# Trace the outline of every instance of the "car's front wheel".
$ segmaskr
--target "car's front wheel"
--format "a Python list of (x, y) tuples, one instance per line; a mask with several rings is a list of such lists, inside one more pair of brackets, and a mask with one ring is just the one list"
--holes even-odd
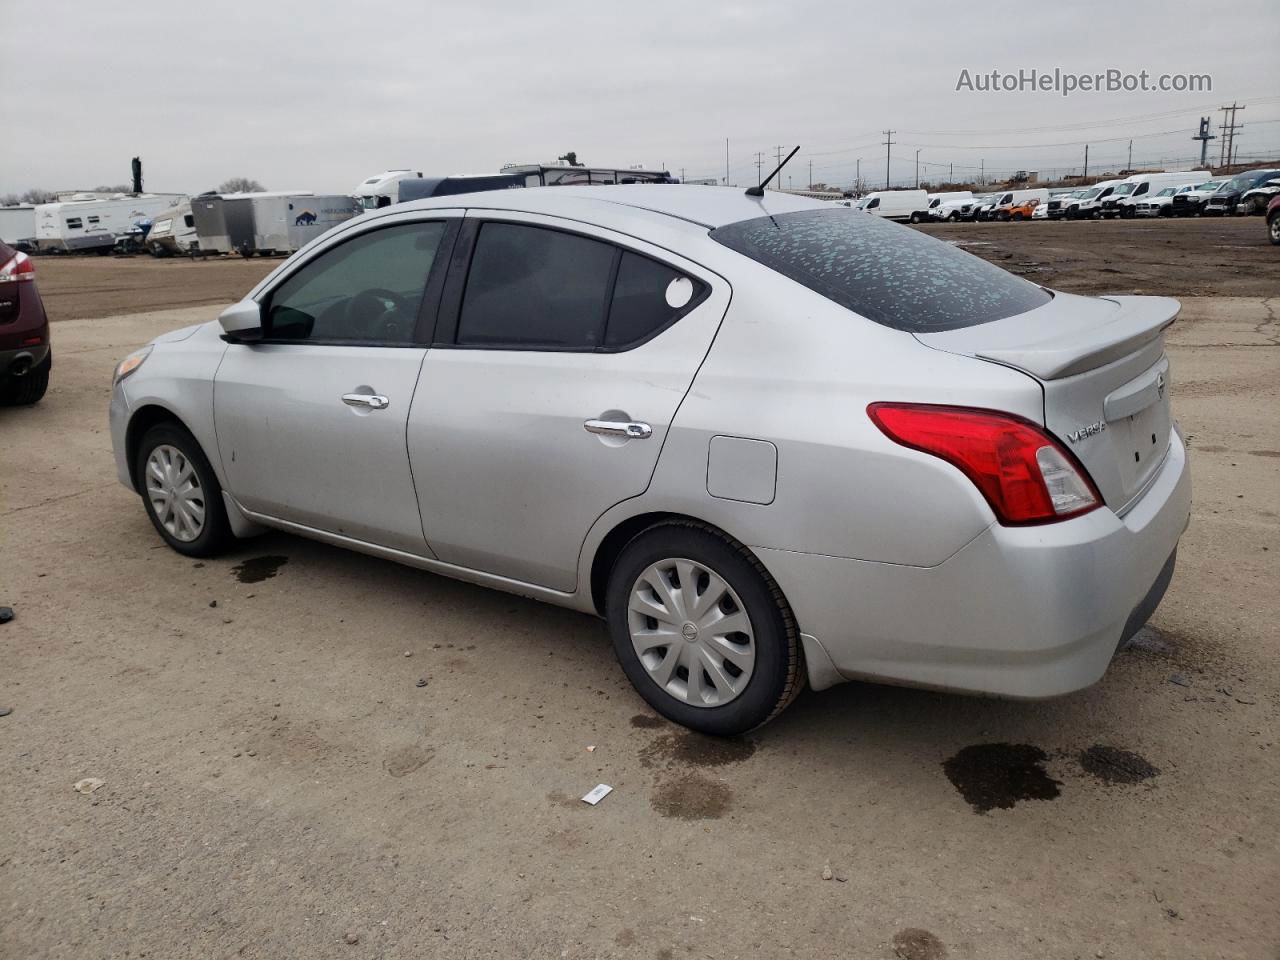
[(1280, 212), (1276, 212), (1268, 221), (1268, 236), (1272, 244), (1280, 245)]
[(704, 733), (725, 736), (740, 734), (765, 723), (787, 706), (799, 692), (803, 679), (798, 630), (782, 592), (749, 549), (698, 523), (670, 522), (646, 530), (625, 546), (610, 575), (606, 603), (608, 624), (618, 659), (637, 691), (657, 711), (675, 722)]
[(148, 428), (138, 447), (135, 472), (147, 514), (157, 531), (171, 548), (188, 556), (207, 557), (223, 552), (234, 540), (227, 517), (218, 480), (195, 438), (178, 423), (166, 422)]

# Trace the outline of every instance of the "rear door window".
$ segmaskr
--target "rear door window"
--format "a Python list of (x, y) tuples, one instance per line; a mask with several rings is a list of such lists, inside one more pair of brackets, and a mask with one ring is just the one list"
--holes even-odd
[(458, 345), (569, 350), (592, 350), (603, 344), (606, 310), (613, 278), (617, 248), (606, 242), (547, 228), (489, 221), (481, 226), (475, 245), (458, 322), (457, 341)]
[(828, 208), (761, 217), (722, 226), (711, 231), (711, 238), (874, 322), (903, 331), (923, 333), (970, 327), (1033, 310), (1052, 299), (1048, 292), (950, 244), (880, 218), (841, 208)]

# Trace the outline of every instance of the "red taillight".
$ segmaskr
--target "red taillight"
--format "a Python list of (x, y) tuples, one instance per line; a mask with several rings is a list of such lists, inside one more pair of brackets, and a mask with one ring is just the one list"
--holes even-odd
[(1018, 525), (1045, 523), (1085, 514), (1101, 505), (1101, 497), (1085, 470), (1065, 448), (1037, 425), (1011, 414), (972, 408), (917, 404), (873, 403), (866, 408), (869, 416), (889, 438), (902, 445), (936, 456), (956, 466), (978, 487), (1003, 525)]
[(33, 281), (35, 277), (35, 267), (33, 262), (25, 253), (17, 252), (10, 260), (0, 266), (0, 283), (24, 281)]

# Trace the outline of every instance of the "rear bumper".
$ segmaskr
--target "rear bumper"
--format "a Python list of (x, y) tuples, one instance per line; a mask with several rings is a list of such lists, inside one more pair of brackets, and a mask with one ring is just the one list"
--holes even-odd
[(912, 567), (768, 549), (755, 550), (787, 596), (802, 631), (822, 645), (840, 676), (1022, 698), (1044, 698), (1088, 687), (1102, 676), (1118, 647), (1150, 617), (1168, 585), (1177, 543), (1190, 517), (1191, 487), (1186, 450), (1175, 433), (1168, 458), (1146, 495), (1122, 518), (1105, 508), (1062, 523), (1021, 528), (992, 525), (946, 561), (934, 567)]
[(25, 376), (32, 370), (46, 362), (50, 352), (50, 348), (46, 340), (44, 344), (16, 349), (0, 350), (0, 379)]

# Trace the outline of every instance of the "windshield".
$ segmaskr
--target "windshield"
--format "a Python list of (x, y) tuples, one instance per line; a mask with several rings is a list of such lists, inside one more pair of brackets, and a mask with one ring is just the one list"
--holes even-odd
[(952, 245), (883, 219), (844, 209), (827, 208), (760, 217), (715, 228), (710, 234), (713, 239), (848, 309), (884, 326), (903, 331), (922, 333), (956, 329), (994, 321), (1032, 310), (1050, 301), (1050, 293)]
[(1137, 186), (1137, 183), (1126, 183), (1117, 186), (1113, 191), (1113, 195), (1122, 197), (1132, 193)]
[(1083, 192), (1081, 199), (1093, 199), (1101, 192), (1101, 188), (1094, 188)]
[(1212, 181), (1193, 188), (1198, 191), (1215, 191), (1222, 186), (1223, 182), (1221, 181)]
[(1166, 188), (1157, 193), (1155, 196), (1159, 197), (1168, 196), (1172, 196), (1175, 192), (1175, 188), (1169, 187), (1171, 188)]

